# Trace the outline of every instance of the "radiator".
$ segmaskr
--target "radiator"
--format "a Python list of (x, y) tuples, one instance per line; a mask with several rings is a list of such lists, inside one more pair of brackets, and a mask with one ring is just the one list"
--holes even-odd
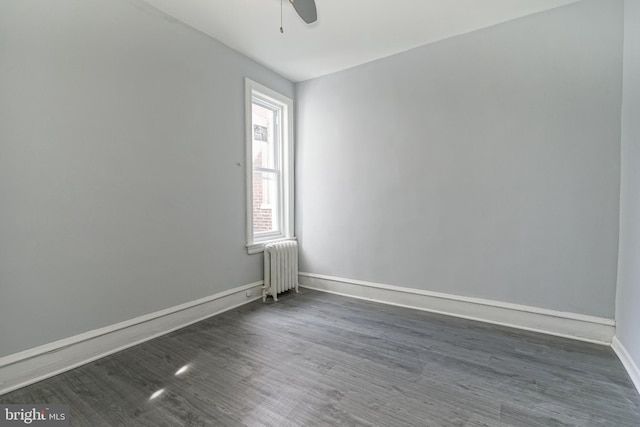
[(296, 241), (281, 241), (267, 244), (266, 243), (264, 251), (264, 283), (262, 297), (263, 297), (263, 303), (270, 294), (276, 302), (277, 300), (277, 294), (292, 289), (298, 292), (298, 246)]

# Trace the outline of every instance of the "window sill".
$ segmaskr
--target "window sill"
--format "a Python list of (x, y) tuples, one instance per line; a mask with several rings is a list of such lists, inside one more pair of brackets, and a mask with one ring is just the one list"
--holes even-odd
[(246, 245), (247, 250), (248, 254), (255, 254), (264, 252), (264, 246), (269, 243), (284, 241), (294, 241), (298, 239), (295, 237), (288, 237), (286, 238), (279, 238), (257, 242), (250, 243)]

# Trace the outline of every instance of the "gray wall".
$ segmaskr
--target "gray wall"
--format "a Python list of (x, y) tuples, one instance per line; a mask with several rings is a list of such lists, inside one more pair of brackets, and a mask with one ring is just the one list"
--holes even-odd
[(301, 271), (305, 271), (612, 318), (614, 314), (618, 240), (620, 160), (620, 126), (623, 1), (588, 0), (422, 47), (349, 70), (298, 84), (297, 230), (301, 243)]
[(622, 115), (622, 163), (621, 186), (620, 240), (617, 301), (616, 306), (617, 336), (626, 348), (638, 366), (640, 366), (640, 334), (637, 329), (640, 324), (640, 152), (640, 3), (636, 0), (626, 0), (625, 6), (623, 104)]
[(162, 309), (261, 279), (261, 256), (248, 256), (245, 249), (244, 80), (245, 75), (293, 97), (293, 84), (215, 41), (166, 17), (137, 0), (2, 0), (0, 10), (0, 356)]

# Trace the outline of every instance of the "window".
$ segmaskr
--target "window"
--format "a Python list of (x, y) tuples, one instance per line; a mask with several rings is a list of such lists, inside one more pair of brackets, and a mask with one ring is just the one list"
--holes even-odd
[(293, 122), (293, 100), (278, 93), (249, 79), (245, 79), (247, 174), (247, 248), (250, 254), (262, 251), (265, 243), (276, 240), (293, 238), (293, 140), (292, 136)]

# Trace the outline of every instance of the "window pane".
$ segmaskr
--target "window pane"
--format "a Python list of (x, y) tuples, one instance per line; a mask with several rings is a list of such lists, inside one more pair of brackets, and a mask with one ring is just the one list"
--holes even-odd
[(253, 160), (253, 168), (262, 168), (275, 169), (276, 149), (276, 117), (277, 111), (255, 103), (253, 103), (252, 108), (253, 148), (252, 146)]
[(274, 172), (262, 172), (254, 171), (253, 176), (253, 230), (255, 234), (273, 232), (279, 232), (278, 208), (279, 204), (279, 200), (277, 174)]

